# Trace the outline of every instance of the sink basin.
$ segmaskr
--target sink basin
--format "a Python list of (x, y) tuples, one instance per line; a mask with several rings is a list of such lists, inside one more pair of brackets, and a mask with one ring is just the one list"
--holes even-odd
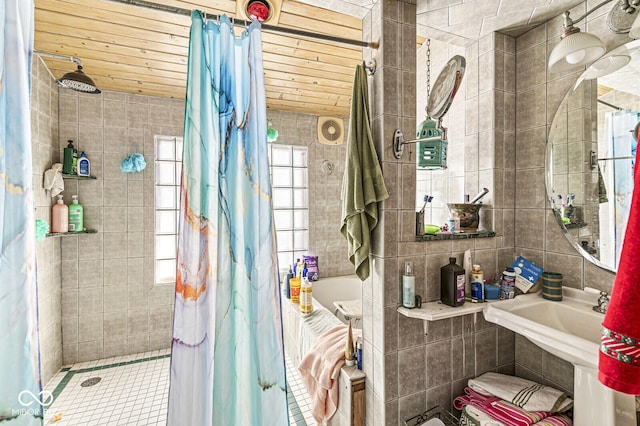
[(597, 296), (576, 289), (564, 288), (562, 302), (545, 300), (540, 294), (520, 295), (514, 299), (490, 304), (484, 307), (483, 313), (486, 320), (500, 325), (525, 337), (538, 346), (574, 365), (574, 426), (582, 426), (604, 425), (611, 426), (636, 426), (635, 397), (618, 392), (603, 385), (597, 379), (600, 338), (604, 315), (593, 311)]
[(514, 299), (486, 306), (483, 311), (486, 320), (498, 324), (523, 336), (547, 351), (573, 364), (597, 369), (599, 346), (604, 315), (593, 311), (592, 306), (596, 303), (567, 297), (561, 302), (549, 301), (536, 294), (519, 296)]

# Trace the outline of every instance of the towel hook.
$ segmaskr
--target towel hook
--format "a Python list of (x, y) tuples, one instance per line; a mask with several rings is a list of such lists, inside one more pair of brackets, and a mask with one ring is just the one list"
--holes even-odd
[(375, 74), (377, 67), (377, 63), (375, 59), (372, 59), (366, 62), (364, 60), (362, 64), (365, 69), (366, 70), (368, 75), (371, 76)]

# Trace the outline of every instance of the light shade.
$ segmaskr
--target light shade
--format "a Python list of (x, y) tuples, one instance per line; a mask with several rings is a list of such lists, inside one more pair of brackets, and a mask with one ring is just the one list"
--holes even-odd
[(88, 76), (82, 71), (82, 66), (79, 64), (76, 71), (66, 73), (62, 78), (55, 81), (59, 86), (77, 91), (88, 93), (98, 94), (102, 92), (96, 87), (96, 86), (92, 79)]
[(602, 58), (593, 63), (587, 70), (584, 75), (584, 79), (587, 80), (598, 78), (612, 73), (626, 66), (631, 61), (631, 56), (627, 55), (609, 55)]
[(640, 37), (640, 14), (638, 14), (633, 24), (629, 33), (629, 36), (634, 39), (639, 39)]
[(584, 33), (579, 30), (565, 36), (554, 48), (549, 57), (548, 67), (551, 72), (562, 72), (584, 66), (592, 62), (597, 59), (605, 53), (606, 49), (603, 43), (597, 36), (588, 33)]

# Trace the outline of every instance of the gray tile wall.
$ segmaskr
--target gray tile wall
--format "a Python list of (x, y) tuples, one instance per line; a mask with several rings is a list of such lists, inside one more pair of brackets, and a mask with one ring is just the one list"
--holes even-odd
[[(65, 202), (69, 203), (74, 193), (84, 207), (85, 227), (96, 229), (99, 233), (63, 237), (61, 249), (62, 275), (62, 325), (64, 364), (149, 351), (170, 347), (173, 305), (173, 286), (153, 286), (154, 230), (154, 135), (182, 136), (184, 101), (104, 91), (101, 95), (81, 94), (67, 90), (60, 90), (59, 103), (60, 117), (59, 146), (60, 153), (70, 138), (78, 150), (84, 150), (91, 163), (91, 172), (97, 180), (65, 180)], [(148, 165), (142, 173), (122, 174), (118, 164), (132, 152), (141, 152)]]
[[(58, 87), (40, 58), (34, 54), (32, 65), (31, 109), (34, 201), (36, 218), (50, 222), (52, 200), (50, 192), (43, 189), (44, 172), (50, 168), (52, 164), (59, 161), (57, 146), (58, 122)], [(60, 259), (60, 238), (47, 238), (36, 243), (38, 286), (38, 306), (42, 380), (45, 384), (62, 365), (61, 302)]]
[[(562, 29), (562, 17), (558, 16), (520, 36), (516, 41), (517, 74), (516, 155), (516, 206), (517, 212), (515, 229), (516, 237), (516, 254), (524, 256), (550, 270), (564, 273), (564, 285), (577, 288), (592, 287), (611, 290), (615, 274), (599, 268), (583, 258), (564, 237), (546, 198), (545, 181), (545, 157), (546, 139), (555, 115), (565, 95), (573, 85), (583, 70), (559, 75), (547, 71), (547, 58), (554, 46), (559, 42)], [(573, 391), (573, 369), (571, 365), (543, 351), (519, 336), (516, 340), (516, 373), (521, 376), (552, 384), (569, 391)], [(608, 31), (606, 21), (608, 9), (604, 8), (588, 16), (579, 26), (583, 30), (599, 36), (610, 50), (629, 41), (627, 35), (616, 35)], [(571, 9), (571, 16), (580, 16), (586, 12), (585, 3)]]
[[(482, 264), (486, 274), (496, 274), (513, 261), (514, 247), (514, 218), (513, 189), (515, 138), (514, 104), (515, 100), (515, 39), (492, 34), (466, 47), (467, 70), (463, 107), (457, 107), (458, 115), (450, 115), (444, 123), (464, 137), (464, 141), (451, 144), (449, 154), (463, 158), (465, 190), (474, 195), (481, 185), (490, 188), (491, 194), (483, 220), (499, 234), (497, 238), (466, 241), (415, 242), (416, 179), (415, 156), (406, 154), (396, 161), (391, 148), (392, 133), (399, 127), (406, 136), (416, 133), (416, 89), (415, 6), (393, 0), (381, 0), (363, 20), (363, 39), (382, 41), (378, 52), (365, 51), (364, 59), (376, 58), (379, 67), (370, 83), (374, 139), (390, 198), (379, 205), (382, 221), (373, 233), (371, 253), (373, 267), (372, 276), (363, 285), (364, 369), (367, 375), (366, 424), (371, 425), (399, 424), (436, 403), (450, 409), (452, 398), (460, 394), (467, 379), (490, 370), (514, 373), (515, 336), (511, 332), (488, 323), (480, 316), (469, 316), (428, 323), (425, 331), (422, 321), (407, 318), (398, 314), (402, 269), (405, 261), (412, 261), (416, 274), (416, 292), (428, 300), (438, 300), (440, 269), (454, 255), (461, 264), (464, 251), (470, 248), (475, 259)], [(431, 45), (433, 58), (445, 58), (459, 48), (436, 43)], [(418, 56), (419, 63), (425, 60), (423, 50)]]

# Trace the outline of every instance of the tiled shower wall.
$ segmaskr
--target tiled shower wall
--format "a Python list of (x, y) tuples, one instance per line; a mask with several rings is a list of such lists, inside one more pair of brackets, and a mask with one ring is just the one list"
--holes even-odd
[[(492, 193), (485, 206), (485, 223), (499, 234), (496, 238), (461, 241), (415, 242), (416, 179), (415, 156), (406, 155), (396, 161), (391, 148), (392, 135), (396, 128), (401, 128), (405, 136), (415, 134), (416, 120), (416, 91), (415, 5), (403, 1), (380, 0), (363, 20), (363, 39), (380, 40), (382, 45), (377, 52), (365, 51), (365, 58), (376, 57), (378, 69), (370, 81), (374, 140), (390, 197), (379, 206), (381, 221), (372, 238), (373, 271), (363, 288), (364, 369), (367, 374), (366, 424), (371, 425), (402, 425), (405, 420), (436, 404), (450, 409), (452, 397), (459, 395), (468, 378), (490, 370), (513, 373), (515, 337), (513, 333), (485, 322), (481, 316), (469, 316), (428, 323), (426, 331), (422, 321), (407, 318), (398, 314), (402, 269), (405, 261), (413, 261), (416, 277), (416, 292), (429, 300), (439, 299), (440, 268), (454, 255), (461, 264), (463, 252), (469, 248), (487, 275), (496, 274), (513, 261), (514, 239), (513, 176), (515, 172), (514, 156), (515, 42), (512, 38), (493, 33), (466, 47), (467, 70), (464, 95), (464, 122), (454, 116), (446, 118), (445, 125), (464, 126), (464, 145), (465, 190), (474, 195), (479, 187), (488, 187)], [(434, 58), (442, 54), (435, 43), (431, 46)], [(466, 186), (467, 169), (471, 186)], [(424, 51), (417, 57), (424, 62)], [(463, 155), (451, 150), (449, 155)]]
[[(85, 227), (95, 229), (99, 233), (62, 237), (61, 255), (62, 263), (62, 316), (63, 350), (65, 364), (166, 348), (170, 346), (173, 303), (173, 286), (153, 286), (154, 226), (154, 135), (180, 136), (182, 132), (184, 105), (183, 101), (112, 92), (96, 95), (60, 90), (59, 103), (59, 149), (61, 153), (70, 138), (78, 150), (84, 151), (91, 162), (91, 172), (97, 180), (65, 180), (65, 202), (70, 203), (72, 194), (77, 194), (79, 201), (84, 207)], [(123, 158), (134, 152), (143, 153), (148, 165), (143, 173), (123, 174), (118, 167)]]
[[(60, 91), (60, 153), (70, 138), (77, 148), (86, 151), (96, 180), (66, 180), (65, 202), (70, 203), (72, 194), (78, 194), (80, 203), (85, 207), (85, 227), (96, 229), (99, 233), (63, 237), (61, 250), (62, 268), (62, 329), (65, 364), (170, 347), (173, 295), (173, 286), (153, 286), (154, 223), (154, 135), (182, 136), (184, 101), (114, 92), (92, 95)], [(309, 211), (310, 253), (319, 255), (321, 276), (353, 274), (353, 268), (346, 258), (346, 243), (340, 232), (340, 191), (344, 166), (345, 146), (327, 146), (317, 143), (316, 116), (269, 110), (268, 116), (279, 133), (278, 143), (309, 146)], [(123, 175), (119, 169), (120, 160), (134, 152), (143, 152), (148, 165), (143, 173)], [(325, 159), (334, 165), (333, 173), (323, 172), (321, 165)]]
[[(517, 78), (516, 191), (516, 252), (541, 265), (546, 269), (563, 273), (563, 285), (577, 288), (592, 287), (610, 291), (615, 274), (597, 267), (585, 260), (565, 238), (546, 199), (545, 178), (545, 152), (547, 135), (557, 110), (566, 94), (573, 85), (582, 71), (559, 75), (549, 72), (546, 67), (548, 55), (560, 39), (563, 18), (559, 16), (518, 37), (516, 45), (517, 65)], [(569, 391), (573, 391), (573, 367), (568, 363), (544, 351), (523, 338), (517, 337), (516, 342), (516, 373), (521, 376), (552, 384)], [(578, 27), (602, 38), (609, 50), (629, 41), (627, 35), (616, 35), (609, 31), (606, 23), (608, 8), (603, 8), (588, 16)], [(571, 16), (581, 16), (596, 3), (588, 2), (571, 9)]]
[[(51, 164), (58, 161), (57, 141), (58, 127), (58, 87), (40, 58), (34, 54), (32, 65), (31, 98), (31, 109), (34, 201), (36, 218), (42, 219), (50, 223), (51, 194), (43, 189), (44, 172), (51, 167)], [(61, 302), (60, 263), (60, 238), (46, 238), (42, 241), (36, 242), (39, 324), (42, 382), (46, 383), (62, 365)]]

